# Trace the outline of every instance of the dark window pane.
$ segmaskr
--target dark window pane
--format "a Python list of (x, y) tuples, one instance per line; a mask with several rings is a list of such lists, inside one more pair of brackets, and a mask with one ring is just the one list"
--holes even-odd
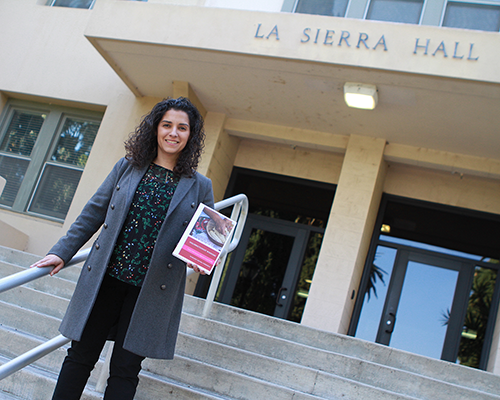
[(366, 19), (393, 22), (417, 24), (419, 23), (423, 5), (423, 0), (372, 0), (367, 14)]
[(12, 206), (24, 177), (30, 161), (23, 159), (8, 156), (0, 155), (0, 175), (6, 179), (6, 184), (0, 198), (0, 204), (8, 206)]
[(295, 289), (294, 298), (289, 317), (286, 319), (300, 323), (308, 296), (310, 287), (322, 242), (323, 237), (323, 233), (311, 233), (306, 250), (306, 252), (300, 273), (299, 280)]
[(6, 152), (26, 156), (30, 156), (46, 116), (44, 114), (38, 113), (19, 111), (17, 110), (12, 113), (12, 117), (4, 136), (0, 146), (0, 150)]
[(64, 219), (69, 209), (72, 200), (80, 179), (82, 171), (54, 165), (46, 164), (39, 183), (36, 189), (29, 211), (32, 212), (57, 218)]
[(68, 7), (73, 8), (77, 8), (90, 9), (93, 4), (94, 0), (55, 0), (52, 5), (53, 6)]
[(81, 167), (85, 166), (99, 127), (99, 123), (73, 119), (67, 117), (60, 135), (55, 149), (50, 160)]
[(294, 237), (280, 234), (259, 229), (254, 229), (251, 234), (247, 247), (243, 261), (230, 304), (237, 307), (269, 315), (273, 315), (276, 307), (277, 296), (280, 289), (284, 274), (286, 270), (294, 242)]
[(500, 31), (500, 6), (473, 4), (449, 2), (447, 5), (444, 19), (443, 26), (448, 27), (471, 29), (489, 31)]
[(332, 16), (343, 17), (345, 16), (348, 0), (299, 0), (295, 12), (298, 13), (312, 14)]

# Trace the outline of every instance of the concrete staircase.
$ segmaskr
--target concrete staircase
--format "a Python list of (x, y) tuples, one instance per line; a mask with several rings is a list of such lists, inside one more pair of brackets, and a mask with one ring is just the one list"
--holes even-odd
[[(500, 377), (481, 371), (419, 356), (342, 335), (328, 333), (281, 320), (219, 304), (215, 304), (208, 319), (200, 317), (205, 300), (186, 296), (176, 355), (174, 361), (145, 360), (136, 399), (141, 400), (174, 399), (235, 399), (261, 400), (366, 399), (374, 400), (417, 399), (438, 400), (483, 399), (500, 400)], [(54, 277), (46, 277), (0, 295), (0, 364), (57, 335), (58, 326), (72, 292), (79, 271), (79, 267), (70, 267)], [(57, 375), (66, 350), (60, 349), (0, 382), (0, 399), (50, 399)], [(30, 265), (38, 257), (6, 248), (0, 247), (0, 276), (10, 275)], [(103, 363), (101, 359), (92, 376), (82, 399), (100, 399), (103, 395), (94, 390)]]

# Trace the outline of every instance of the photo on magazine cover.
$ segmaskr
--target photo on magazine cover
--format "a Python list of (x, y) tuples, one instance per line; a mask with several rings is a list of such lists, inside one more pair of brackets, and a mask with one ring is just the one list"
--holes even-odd
[(173, 254), (177, 257), (188, 263), (195, 264), (209, 274), (217, 262), (236, 225), (236, 222), (204, 204), (200, 204)]

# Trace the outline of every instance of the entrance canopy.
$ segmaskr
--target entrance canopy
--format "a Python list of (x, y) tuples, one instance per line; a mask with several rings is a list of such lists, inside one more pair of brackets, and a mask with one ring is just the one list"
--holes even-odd
[[(500, 61), (498, 33), (471, 31), (287, 13), (267, 13), (122, 1), (118, 2), (98, 2), (87, 27), (86, 36), (135, 95), (163, 98), (173, 94), (173, 81), (187, 81), (207, 110), (227, 114), (230, 133), (245, 137), (258, 137), (266, 130), (283, 131), (282, 142), (303, 145), (315, 141), (322, 144), (315, 147), (342, 151), (350, 134), (384, 138), (388, 143), (499, 160), (500, 136), (500, 78), (495, 67)], [(377, 85), (379, 102), (373, 111), (349, 108), (342, 97), (345, 82), (359, 82)], [(485, 176), (500, 176), (500, 163), (498, 171), (486, 171)]]

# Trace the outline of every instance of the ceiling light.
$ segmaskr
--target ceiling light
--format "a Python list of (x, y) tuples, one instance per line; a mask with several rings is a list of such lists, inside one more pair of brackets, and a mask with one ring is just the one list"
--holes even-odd
[(347, 82), (344, 86), (344, 96), (346, 104), (350, 107), (364, 109), (374, 109), (377, 104), (378, 98), (376, 85), (357, 83)]

